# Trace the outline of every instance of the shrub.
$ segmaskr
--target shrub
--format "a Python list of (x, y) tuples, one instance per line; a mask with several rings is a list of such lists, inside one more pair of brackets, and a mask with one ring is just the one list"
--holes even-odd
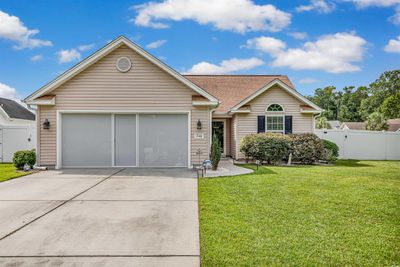
[(217, 170), (218, 166), (221, 156), (221, 145), (216, 135), (214, 134), (213, 136), (211, 148), (210, 154), (210, 158), (212, 165), (212, 170)]
[(247, 162), (252, 157), (251, 153), (252, 149), (256, 144), (255, 145), (257, 138), (258, 134), (249, 134), (242, 138), (240, 144), (240, 152), (241, 152), (245, 155), (246, 161)]
[(318, 138), (315, 134), (309, 133), (305, 133), (303, 134), (295, 134), (291, 135), (292, 141), (292, 157), (293, 161), (298, 162), (305, 164), (311, 164), (323, 158), (324, 149), (322, 140)]
[(274, 163), (278, 163), (284, 158), (288, 157), (291, 147), (291, 140), (289, 136), (281, 134), (271, 133), (263, 133), (259, 134), (254, 134), (247, 136), (242, 140), (241, 147), (241, 152), (245, 154), (245, 156), (257, 160), (262, 164), (263, 162)]
[(324, 159), (328, 162), (332, 162), (336, 161), (339, 155), (339, 148), (335, 143), (328, 140), (322, 139), (324, 148)]
[(36, 161), (36, 154), (34, 149), (32, 150), (23, 150), (15, 152), (13, 158), (13, 163), (15, 167), (19, 169), (23, 169), (24, 165), (27, 164), (32, 168)]

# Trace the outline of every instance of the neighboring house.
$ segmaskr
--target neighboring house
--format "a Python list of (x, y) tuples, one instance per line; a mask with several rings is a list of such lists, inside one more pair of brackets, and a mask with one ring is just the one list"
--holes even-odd
[(328, 121), (329, 126), (330, 124), (331, 129), (340, 129), (341, 124), (340, 121), (334, 120), (332, 121)]
[[(340, 129), (345, 130), (366, 130), (366, 122), (343, 122), (340, 127)], [(388, 130), (386, 131), (397, 132), (395, 131), (400, 131), (400, 119), (388, 119), (387, 122), (388, 126)]]
[(240, 158), (239, 146), (241, 138), (248, 134), (266, 131), (270, 132), (291, 133), (312, 132), (314, 128), (314, 115), (320, 113), (321, 109), (297, 92), (287, 77), (279, 75), (182, 75), (154, 57), (141, 48), (124, 37), (119, 37), (74, 67), (26, 98), (25, 103), (38, 106), (38, 163), (43, 166), (56, 167), (105, 167), (118, 166), (161, 167), (189, 167), (208, 158), (212, 133), (217, 135), (223, 147), (224, 155)]
[(0, 98), (0, 125), (20, 125), (35, 124), (35, 115), (25, 107), (13, 100), (4, 98)]
[(387, 121), (388, 127), (388, 131), (396, 132), (400, 132), (400, 118), (396, 118), (398, 119), (388, 119)]
[(340, 128), (338, 129), (345, 130), (366, 130), (366, 123), (364, 122), (343, 122), (340, 126)]
[(13, 100), (4, 98), (0, 98), (0, 162), (11, 162), (15, 151), (35, 148), (36, 144), (36, 128), (35, 115), (20, 104)]

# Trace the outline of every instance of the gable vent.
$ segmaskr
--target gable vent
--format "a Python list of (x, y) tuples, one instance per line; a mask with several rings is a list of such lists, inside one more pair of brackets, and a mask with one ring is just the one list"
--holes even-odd
[(116, 64), (116, 68), (121, 72), (128, 72), (131, 68), (132, 65), (130, 59), (126, 57), (119, 57)]

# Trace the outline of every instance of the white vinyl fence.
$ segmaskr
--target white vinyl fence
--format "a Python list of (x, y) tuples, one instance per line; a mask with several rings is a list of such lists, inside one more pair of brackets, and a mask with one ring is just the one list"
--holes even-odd
[(328, 140), (334, 142), (339, 146), (339, 157), (343, 159), (350, 159), (383, 160), (400, 160), (400, 132), (384, 132), (376, 131), (354, 130), (315, 130), (315, 133), (319, 138)]
[(22, 126), (4, 126), (0, 125), (0, 163), (12, 162), (13, 155), (15, 151), (22, 150), (28, 150), (36, 148), (36, 127), (32, 125)]

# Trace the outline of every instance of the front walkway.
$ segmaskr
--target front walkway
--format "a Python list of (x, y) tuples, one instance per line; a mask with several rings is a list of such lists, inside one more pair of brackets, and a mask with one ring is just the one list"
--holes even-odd
[(55, 265), (100, 266), (199, 266), (199, 233), (197, 187), (197, 180), (193, 171), (178, 169), (100, 169), (96, 170), (75, 170), (47, 171), (0, 183), (0, 265), (21, 266), (41, 265), (51, 266)]
[(241, 175), (251, 173), (253, 172), (253, 170), (241, 167), (233, 164), (233, 160), (230, 158), (222, 158), (220, 162), (217, 170), (215, 171), (211, 170), (207, 170), (205, 177), (213, 177), (226, 176), (230, 176)]

